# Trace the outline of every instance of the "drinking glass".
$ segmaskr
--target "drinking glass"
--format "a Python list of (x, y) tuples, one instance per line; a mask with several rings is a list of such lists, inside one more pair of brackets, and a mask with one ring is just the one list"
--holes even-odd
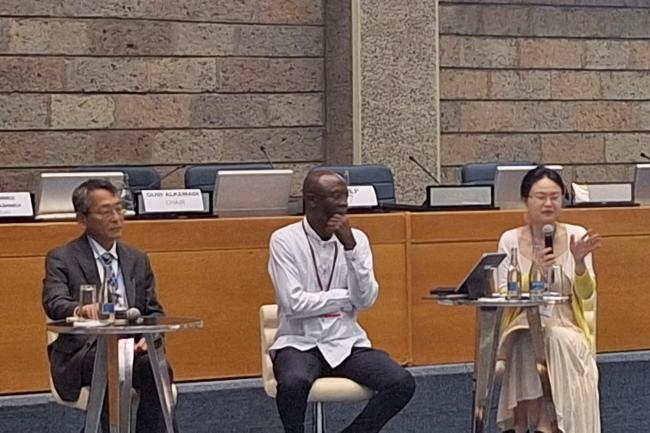
[(82, 307), (86, 305), (91, 305), (97, 303), (97, 293), (96, 286), (92, 284), (82, 284), (79, 288), (79, 306)]

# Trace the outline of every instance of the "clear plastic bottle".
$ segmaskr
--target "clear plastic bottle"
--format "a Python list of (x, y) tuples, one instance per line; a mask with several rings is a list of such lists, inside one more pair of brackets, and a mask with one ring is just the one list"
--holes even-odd
[(546, 284), (545, 279), (543, 267), (541, 266), (540, 259), (541, 261), (540, 251), (534, 248), (533, 253), (533, 259), (529, 273), (529, 290), (531, 299), (541, 299), (543, 296)]
[(507, 286), (506, 299), (521, 299), (522, 273), (518, 261), (518, 250), (516, 247), (512, 247), (510, 255), (510, 263), (507, 274)]

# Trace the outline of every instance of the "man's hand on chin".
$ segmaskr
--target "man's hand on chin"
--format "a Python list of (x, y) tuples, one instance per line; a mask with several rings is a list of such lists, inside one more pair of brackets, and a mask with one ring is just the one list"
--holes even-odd
[(345, 250), (352, 250), (357, 245), (353, 235), (351, 227), (346, 214), (335, 214), (327, 221), (327, 231), (336, 235), (336, 236), (343, 245)]

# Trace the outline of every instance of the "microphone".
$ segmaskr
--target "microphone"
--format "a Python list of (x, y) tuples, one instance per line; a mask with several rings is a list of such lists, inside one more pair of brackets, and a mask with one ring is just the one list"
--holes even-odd
[(415, 164), (425, 173), (432, 179), (433, 179), (436, 184), (440, 185), (441, 183), (431, 172), (414, 157), (411, 155), (409, 155), (409, 160), (413, 162)]
[(177, 166), (176, 166), (171, 170), (165, 174), (159, 179), (161, 180), (157, 180), (149, 184), (141, 189), (146, 190), (152, 188), (157, 184), (158, 184), (162, 185), (162, 181), (168, 178), (168, 177), (181, 169), (185, 168), (193, 164), (182, 164)]
[(553, 242), (555, 227), (551, 224), (547, 224), (543, 226), (544, 241), (545, 247), (546, 248), (553, 248)]
[(273, 169), (274, 167), (272, 160), (269, 153), (268, 152), (266, 146), (262, 145), (261, 144), (260, 149), (264, 155), (271, 168)]
[(644, 152), (640, 152), (640, 156), (645, 159), (650, 160), (650, 156)]
[(126, 319), (131, 320), (135, 320), (141, 317), (141, 313), (139, 309), (134, 307), (133, 307), (126, 309), (125, 315)]

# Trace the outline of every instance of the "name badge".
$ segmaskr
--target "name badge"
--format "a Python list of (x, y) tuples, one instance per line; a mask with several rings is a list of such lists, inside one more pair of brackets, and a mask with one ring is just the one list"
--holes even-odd
[(204, 211), (204, 207), (202, 195), (200, 189), (170, 189), (166, 190), (143, 190), (142, 194), (144, 213), (163, 213), (186, 212), (200, 212)]
[(348, 207), (352, 208), (359, 207), (373, 207), (378, 205), (378, 201), (374, 187), (370, 185), (360, 185), (356, 186), (348, 186)]
[(0, 193), (0, 218), (23, 217), (29, 217), (33, 216), (33, 210), (30, 195), (28, 192), (18, 192), (10, 193), (4, 192), (6, 193)]
[(553, 310), (554, 305), (552, 304), (544, 304), (546, 305), (541, 305), (539, 306), (539, 310), (541, 318), (547, 319), (551, 318)]

